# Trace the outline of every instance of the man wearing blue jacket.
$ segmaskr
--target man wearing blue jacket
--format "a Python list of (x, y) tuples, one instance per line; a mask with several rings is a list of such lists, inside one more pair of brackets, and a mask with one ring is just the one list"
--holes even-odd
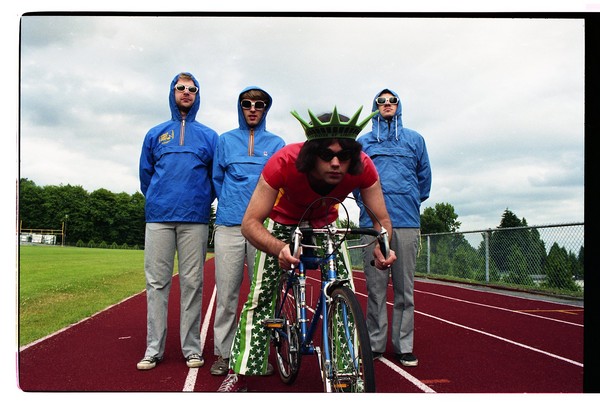
[(237, 98), (238, 127), (219, 136), (213, 166), (213, 180), (218, 200), (215, 225), (215, 274), (217, 290), (217, 299), (214, 326), (214, 352), (217, 358), (210, 370), (210, 374), (218, 376), (226, 375), (229, 368), (228, 364), (233, 340), (236, 331), (238, 299), (244, 272), (244, 261), (250, 278), (253, 273), (256, 249), (241, 235), (241, 222), (259, 177), (267, 160), (286, 143), (282, 138), (266, 130), (266, 117), (272, 105), (272, 97), (260, 87), (251, 86), (244, 89)]
[[(378, 270), (369, 263), (372, 258), (372, 247), (364, 250), (364, 268), (368, 293), (367, 314), (367, 323), (372, 349), (375, 359), (381, 357), (386, 349), (388, 326), (386, 298), (387, 285), (391, 274), (394, 298), (392, 317), (392, 345), (398, 361), (405, 366), (417, 366), (418, 360), (413, 353), (414, 329), (414, 276), (416, 268), (416, 259), (420, 237), (420, 204), (429, 197), (431, 182), (431, 172), (428, 155), (424, 139), (419, 133), (403, 127), (401, 105), (398, 95), (389, 89), (384, 89), (376, 95), (373, 104), (373, 111), (379, 110), (379, 114), (372, 119), (372, 131), (358, 138), (363, 147), (363, 151), (372, 159), (379, 173), (386, 206), (392, 222), (393, 232), (390, 238), (390, 246), (396, 253), (397, 259), (392, 265), (391, 270)], [(360, 193), (354, 193), (360, 208), (360, 227), (372, 227), (373, 224), (360, 200)]]
[(201, 353), (200, 330), (202, 302), (203, 273), (208, 237), (208, 227), (214, 194), (211, 177), (212, 164), (218, 133), (195, 120), (200, 106), (199, 83), (191, 73), (179, 73), (171, 82), (169, 96), (171, 119), (150, 129), (145, 137), (140, 158), (139, 171), (141, 190), (146, 199), (145, 206), (146, 229), (145, 234), (145, 267), (147, 302), (147, 345), (144, 357), (137, 365), (138, 370), (148, 370), (153, 368), (163, 359), (167, 330), (167, 309), (176, 252), (178, 257), (179, 283), (181, 291), (180, 304), (180, 336), (181, 350), (189, 368), (203, 367), (204, 361)]

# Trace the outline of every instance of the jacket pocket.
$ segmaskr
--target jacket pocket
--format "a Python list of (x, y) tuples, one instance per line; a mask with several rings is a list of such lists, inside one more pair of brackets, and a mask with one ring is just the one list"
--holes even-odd
[(238, 156), (231, 158), (227, 170), (227, 174), (237, 181), (246, 181), (250, 179), (255, 180), (261, 173), (268, 158), (264, 157), (246, 156)]
[(416, 169), (417, 159), (415, 153), (405, 148), (381, 148), (383, 149), (374, 150), (370, 155), (379, 173), (383, 192), (385, 194), (405, 194), (410, 192), (417, 186)]

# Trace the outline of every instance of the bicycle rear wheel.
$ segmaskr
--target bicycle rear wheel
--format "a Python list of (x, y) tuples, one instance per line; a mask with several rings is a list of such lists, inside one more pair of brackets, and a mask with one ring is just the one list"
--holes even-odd
[(338, 392), (375, 392), (375, 378), (373, 360), (367, 328), (362, 310), (353, 291), (346, 286), (338, 286), (331, 292), (331, 302), (328, 307), (327, 327), (331, 360), (331, 390)]
[(277, 366), (281, 380), (287, 384), (292, 384), (298, 375), (301, 359), (296, 303), (294, 290), (298, 287), (296, 283), (290, 288), (285, 287), (287, 282), (283, 281), (277, 297), (276, 306), (276, 317), (282, 319), (283, 323), (282, 327), (274, 330), (274, 337), (273, 341), (276, 351)]

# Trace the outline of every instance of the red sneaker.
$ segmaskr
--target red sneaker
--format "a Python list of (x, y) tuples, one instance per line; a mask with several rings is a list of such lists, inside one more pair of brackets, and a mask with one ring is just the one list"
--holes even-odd
[(247, 392), (247, 387), (245, 377), (232, 372), (230, 372), (220, 386), (217, 392)]

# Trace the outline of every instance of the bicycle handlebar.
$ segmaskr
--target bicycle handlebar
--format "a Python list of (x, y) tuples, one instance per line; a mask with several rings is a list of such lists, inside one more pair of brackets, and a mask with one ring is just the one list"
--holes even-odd
[[(296, 227), (292, 235), (292, 243), (289, 245), (293, 256), (296, 256), (301, 243), (301, 238), (311, 236), (314, 234), (328, 234), (338, 236), (352, 234), (369, 235), (377, 238), (382, 254), (386, 259), (389, 255), (389, 240), (388, 233), (385, 228), (382, 227), (380, 231), (370, 228), (340, 228), (332, 226), (322, 228)], [(375, 264), (372, 260), (371, 265)]]

